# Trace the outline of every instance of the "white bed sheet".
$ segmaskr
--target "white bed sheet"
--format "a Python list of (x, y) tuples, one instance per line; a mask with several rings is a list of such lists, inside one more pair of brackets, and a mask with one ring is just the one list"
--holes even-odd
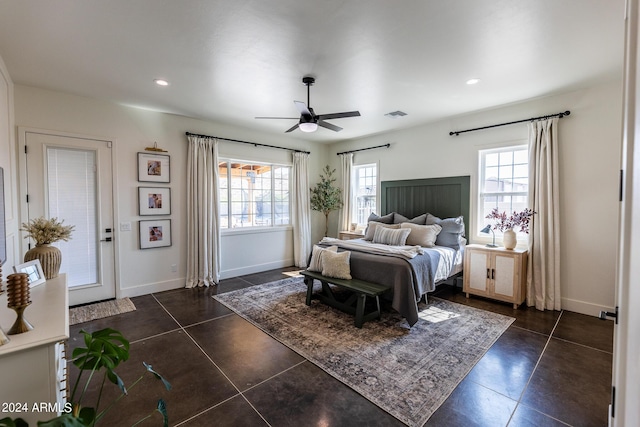
[(448, 247), (438, 246), (431, 248), (436, 250), (441, 254), (435, 276), (435, 283), (445, 280), (454, 275), (462, 271), (463, 267), (463, 263), (464, 245), (461, 245), (459, 251)]

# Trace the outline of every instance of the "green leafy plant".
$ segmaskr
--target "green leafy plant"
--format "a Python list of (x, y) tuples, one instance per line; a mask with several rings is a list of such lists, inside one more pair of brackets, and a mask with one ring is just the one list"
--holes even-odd
[(333, 184), (336, 180), (333, 176), (335, 169), (331, 170), (327, 164), (320, 175), (320, 182), (317, 183), (315, 187), (310, 189), (311, 193), (311, 197), (310, 202), (312, 210), (319, 211), (325, 215), (325, 236), (328, 236), (328, 217), (331, 212), (339, 209), (343, 207), (342, 196), (342, 191), (339, 187), (334, 187)]
[[(129, 359), (129, 342), (119, 331), (108, 328), (91, 333), (81, 330), (80, 333), (84, 335), (84, 347), (75, 348), (72, 355), (72, 362), (80, 371), (73, 387), (69, 402), (65, 407), (66, 411), (61, 415), (50, 420), (37, 423), (41, 427), (78, 427), (95, 426), (104, 416), (111, 409), (149, 374), (162, 382), (167, 390), (171, 389), (171, 384), (144, 361), (145, 372), (127, 388), (115, 370), (121, 363)], [(99, 392), (94, 406), (86, 406), (83, 402), (87, 390), (95, 375), (102, 375)], [(103, 389), (107, 379), (120, 389), (121, 393), (117, 398), (107, 404), (104, 410), (100, 408)], [(168, 426), (168, 419), (166, 405), (163, 399), (159, 399), (156, 408), (147, 415), (133, 425), (137, 425), (149, 418), (157, 411), (162, 415), (164, 427)], [(5, 418), (0, 420), (0, 427), (28, 427), (27, 423), (21, 418), (15, 419)], [(79, 387), (86, 372), (88, 376), (83, 387)]]

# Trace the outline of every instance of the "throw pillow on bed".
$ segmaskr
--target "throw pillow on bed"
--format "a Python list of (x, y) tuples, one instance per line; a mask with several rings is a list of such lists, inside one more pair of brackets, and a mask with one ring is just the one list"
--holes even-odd
[(326, 248), (318, 246), (319, 245), (314, 245), (312, 250), (312, 254), (310, 262), (307, 270), (314, 272), (317, 272), (321, 273), (323, 269), (323, 254), (328, 251), (329, 252), (337, 252), (338, 248), (337, 246), (331, 246)]
[(426, 223), (427, 213), (417, 216), (412, 219), (408, 219), (408, 218), (400, 214), (396, 213), (394, 213), (394, 224), (399, 224), (407, 222), (411, 223), (416, 224), (424, 225)]
[(456, 250), (460, 249), (461, 241), (465, 234), (465, 228), (463, 218), (462, 216), (442, 219), (433, 215), (429, 214), (426, 221), (427, 225), (437, 224), (443, 227), (436, 240), (436, 245), (450, 247)]
[(378, 243), (396, 246), (402, 246), (406, 244), (407, 238), (411, 232), (411, 229), (407, 228), (403, 228), (393, 229), (385, 227), (377, 227), (373, 239), (373, 243)]
[(349, 280), (353, 278), (350, 274), (350, 251), (336, 252), (324, 251), (322, 258), (322, 262), (323, 266), (322, 271), (322, 275), (327, 277), (345, 279)]
[(376, 228), (381, 227), (389, 228), (394, 229), (398, 229), (400, 228), (400, 224), (390, 224), (382, 223), (374, 221), (369, 221), (363, 239), (369, 241), (373, 240)]
[(373, 221), (388, 224), (392, 224), (394, 221), (394, 212), (392, 212), (388, 214), (383, 216), (380, 216), (374, 213), (371, 213), (368, 218), (367, 221)]
[(442, 228), (441, 226), (436, 224), (432, 225), (421, 225), (410, 223), (401, 223), (401, 229), (409, 229), (410, 233), (406, 240), (406, 245), (416, 245), (424, 247), (433, 247)]

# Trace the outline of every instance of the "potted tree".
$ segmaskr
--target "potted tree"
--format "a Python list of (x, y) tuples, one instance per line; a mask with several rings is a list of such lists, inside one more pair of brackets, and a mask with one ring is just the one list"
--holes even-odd
[(311, 193), (311, 209), (317, 211), (322, 212), (325, 216), (325, 238), (328, 234), (328, 217), (331, 212), (339, 209), (343, 206), (341, 189), (333, 185), (336, 180), (333, 176), (335, 169), (331, 170), (327, 164), (320, 175), (320, 182), (317, 183), (315, 187), (310, 189)]

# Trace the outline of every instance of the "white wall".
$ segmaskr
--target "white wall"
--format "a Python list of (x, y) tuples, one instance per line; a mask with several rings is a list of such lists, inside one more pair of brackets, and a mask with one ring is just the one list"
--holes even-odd
[(620, 80), (560, 95), (546, 97), (457, 117), (405, 130), (332, 145), (329, 156), (333, 166), (339, 168), (339, 161), (336, 152), (391, 143), (391, 147), (356, 153), (354, 159), (356, 165), (378, 161), (381, 180), (393, 180), (468, 175), (472, 177), (472, 214), (469, 235), (471, 242), (483, 242), (474, 223), (476, 212), (478, 150), (495, 146), (527, 141), (527, 123), (449, 136), (450, 131), (467, 129), (570, 110), (572, 115), (560, 120), (559, 131), (560, 149), (561, 237), (561, 281), (562, 305), (564, 309), (595, 315), (602, 309), (612, 309), (614, 305), (617, 232), (622, 107), (622, 84)]
[[(336, 152), (391, 142), (392, 147), (356, 153), (355, 163), (379, 162), (381, 180), (390, 180), (462, 175), (471, 175), (475, 191), (478, 149), (527, 140), (526, 124), (513, 125), (450, 137), (448, 131), (465, 129), (568, 110), (573, 114), (560, 121), (560, 161), (562, 212), (561, 224), (563, 308), (593, 315), (603, 309), (611, 310), (614, 305), (614, 292), (622, 91), (621, 81), (615, 81), (565, 94), (542, 98), (445, 120), (401, 131), (326, 146), (305, 141), (266, 136), (230, 126), (132, 108), (56, 92), (15, 85), (15, 125), (103, 137), (114, 138), (118, 161), (116, 167), (116, 229), (119, 296), (127, 296), (183, 286), (184, 277), (185, 247), (184, 197), (186, 161), (186, 131), (311, 150), (310, 177), (313, 186), (326, 163), (340, 170)], [(119, 232), (119, 222), (138, 222), (136, 195), (136, 153), (155, 142), (171, 154), (173, 202), (172, 217), (174, 241), (171, 248), (139, 251), (136, 232)], [(270, 233), (232, 233), (223, 237), (223, 276), (228, 277), (292, 264), (292, 239), (290, 231)], [(290, 162), (288, 152), (222, 142), (220, 148), (220, 155), (251, 160)], [(323, 233), (323, 215), (312, 211), (312, 241), (318, 241)], [(0, 141), (4, 170), (6, 152), (15, 150), (15, 144), (5, 142), (14, 139), (11, 125), (9, 131), (1, 129), (4, 141)], [(330, 234), (337, 234), (338, 212), (330, 216)], [(473, 224), (469, 233), (471, 241), (481, 241)], [(178, 264), (178, 273), (170, 273), (170, 264)], [(472, 196), (472, 215), (476, 212)]]
[[(310, 166), (310, 179), (314, 184), (326, 159), (327, 146), (305, 141), (265, 136), (261, 134), (225, 125), (139, 109), (48, 90), (16, 85), (15, 90), (15, 126), (43, 129), (113, 139), (116, 157), (115, 172), (115, 231), (118, 296), (132, 296), (184, 286), (186, 254), (186, 207), (186, 165), (187, 143), (185, 131), (311, 151)], [(137, 221), (143, 218), (137, 216), (137, 167), (136, 154), (155, 142), (171, 156), (172, 222), (172, 247), (143, 250), (138, 249)], [(291, 230), (252, 233), (245, 231), (222, 236), (222, 277), (227, 277), (293, 265), (293, 240)], [(291, 163), (291, 152), (222, 141), (219, 147), (219, 155), (240, 159)], [(132, 232), (119, 232), (119, 223), (132, 223)], [(313, 227), (314, 238), (319, 239), (322, 225), (318, 224)], [(171, 264), (177, 264), (178, 272), (171, 272)]]

